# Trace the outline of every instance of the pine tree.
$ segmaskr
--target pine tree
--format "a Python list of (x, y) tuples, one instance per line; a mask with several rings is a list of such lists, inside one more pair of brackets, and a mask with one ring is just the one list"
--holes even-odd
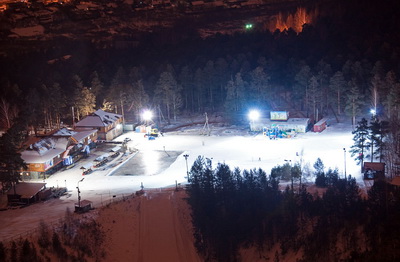
[(228, 65), (227, 61), (223, 58), (218, 58), (215, 62), (215, 82), (216, 88), (215, 103), (218, 105), (223, 105), (226, 96), (224, 87), (227, 82), (228, 82), (230, 74), (228, 71)]
[(324, 170), (324, 165), (321, 159), (319, 158), (317, 158), (317, 159), (313, 166), (315, 170), (315, 174), (314, 172), (316, 178), (315, 181), (316, 186), (321, 187), (325, 187), (327, 186), (325, 173)]
[(82, 87), (80, 90), (76, 90), (75, 93), (75, 105), (77, 112), (78, 120), (81, 116), (83, 117), (88, 115), (94, 112), (95, 111), (96, 103), (96, 98), (94, 94), (86, 87)]
[(46, 248), (49, 246), (50, 242), (50, 233), (48, 225), (42, 220), (39, 223), (39, 232), (38, 243), (41, 248)]
[(388, 132), (388, 122), (384, 121), (380, 121), (376, 116), (373, 116), (370, 122), (369, 128), (370, 132), (369, 137), (369, 146), (371, 149), (370, 157), (372, 163), (375, 159), (379, 159), (379, 162), (382, 162), (383, 155), (383, 151), (385, 146), (385, 142), (384, 139)]
[(249, 87), (251, 91), (251, 92), (247, 93), (249, 94), (248, 98), (250, 103), (259, 106), (260, 107), (265, 103), (266, 103), (268, 98), (270, 98), (271, 94), (270, 86), (269, 82), (270, 78), (264, 71), (263, 67), (258, 67), (251, 71), (250, 74), (251, 79)]
[(301, 181), (302, 173), (300, 164), (296, 163), (291, 168), (291, 187), (292, 191), (293, 189), (294, 180), (298, 180), (300, 181), (299, 188), (300, 190), (301, 186)]
[(209, 60), (203, 69), (205, 84), (207, 88), (207, 97), (206, 101), (208, 101), (208, 107), (212, 109), (214, 111), (215, 102), (214, 99), (216, 87), (215, 84), (216, 75), (215, 73), (214, 62), (211, 60)]
[(400, 83), (398, 82), (397, 82), (395, 74), (391, 70), (387, 75), (385, 79), (385, 82), (388, 89), (388, 95), (383, 97), (383, 104), (384, 104), (386, 108), (387, 117), (392, 121), (398, 121), (399, 117), (398, 109), (400, 104)]
[[(341, 71), (337, 71), (330, 79), (329, 86), (332, 91), (336, 93), (336, 97), (335, 102), (337, 106), (337, 113), (340, 115), (342, 111), (342, 99), (344, 90), (348, 89), (346, 88), (347, 84)], [(332, 97), (332, 101), (334, 101), (333, 99)]]
[[(307, 110), (307, 117), (308, 115), (308, 104), (309, 100), (308, 93), (309, 81), (311, 77), (311, 70), (309, 66), (305, 65), (304, 65), (296, 75), (295, 78), (295, 83), (293, 92), (294, 94), (294, 98), (299, 100), (301, 101), (305, 101), (305, 107)], [(303, 110), (304, 104), (304, 103), (302, 103), (301, 107)]]
[(19, 111), (16, 105), (15, 104), (11, 104), (3, 97), (1, 97), (0, 100), (0, 127), (2, 127), (6, 130), (11, 127), (14, 121), (14, 120), (17, 116)]
[(205, 107), (204, 100), (205, 102), (205, 94), (204, 90), (206, 89), (204, 77), (204, 74), (201, 68), (199, 68), (195, 71), (194, 78), (194, 98), (195, 112), (203, 112), (203, 111)]
[(243, 79), (240, 72), (235, 75), (235, 78), (230, 80), (227, 84), (225, 88), (226, 88), (227, 95), (226, 100), (224, 106), (227, 113), (232, 115), (236, 113), (242, 109), (245, 98), (246, 92), (245, 92), (247, 84)]
[(365, 154), (369, 148), (368, 140), (369, 132), (369, 128), (367, 120), (363, 117), (357, 124), (356, 128), (355, 129), (352, 133), (354, 135), (353, 138), (354, 143), (351, 147), (350, 153), (351, 152), (352, 157), (356, 156), (355, 159), (357, 162), (357, 164), (361, 164), (361, 171), (363, 168), (363, 164), (365, 156)]
[(3, 243), (3, 242), (0, 241), (0, 261), (6, 261), (6, 249)]
[(349, 83), (349, 85), (350, 89), (347, 95), (346, 105), (345, 109), (347, 114), (352, 117), (352, 125), (355, 126), (356, 118), (360, 113), (361, 109), (362, 101), (362, 97), (359, 90), (358, 86), (356, 85), (354, 80)]
[(313, 76), (312, 76), (309, 81), (308, 87), (309, 85), (308, 92), (308, 106), (309, 104), (312, 108), (312, 116), (315, 122), (317, 122), (319, 119), (318, 106), (321, 102), (321, 92), (317, 77)]
[[(194, 107), (193, 109), (194, 103), (194, 96), (193, 92), (194, 84), (193, 85), (194, 78), (193, 73), (188, 66), (184, 66), (181, 70), (178, 79), (178, 84), (182, 86), (183, 94), (183, 99), (185, 111), (190, 109), (193, 113), (194, 111)], [(192, 105), (191, 109), (188, 105)]]
[(25, 161), (21, 158), (21, 154), (18, 152), (19, 142), (12, 136), (17, 136), (16, 131), (13, 125), (4, 135), (0, 137), (0, 166), (2, 167), (0, 171), (0, 181), (2, 182), (3, 188), (7, 188), (12, 185), (14, 189), (14, 194), (16, 193), (15, 188), (16, 184), (20, 181), (20, 172), (27, 167)]
[(37, 260), (35, 259), (37, 258), (32, 256), (32, 251), (31, 244), (26, 238), (23, 242), (22, 247), (20, 251), (20, 257), (19, 261), (22, 262), (31, 262)]
[(178, 85), (174, 76), (171, 72), (166, 71), (162, 72), (158, 81), (155, 93), (157, 101), (166, 108), (168, 123), (171, 118), (171, 110), (176, 121), (176, 116), (179, 111), (178, 111), (182, 105), (181, 91), (182, 87)]
[(89, 90), (93, 93), (96, 98), (96, 108), (99, 108), (104, 99), (105, 88), (103, 83), (100, 79), (99, 75), (98, 75), (97, 71), (95, 71), (91, 74), (90, 79), (91, 79), (90, 82)]
[(119, 113), (123, 115), (125, 111), (124, 108), (131, 103), (128, 100), (128, 95), (130, 88), (131, 90), (132, 85), (126, 72), (124, 68), (119, 67), (112, 80), (109, 88), (108, 93), (104, 101), (108, 103), (112, 111), (115, 111), (115, 113)]
[(17, 245), (15, 241), (12, 241), (11, 243), (10, 254), (9, 252), (10, 261), (13, 262), (17, 262), (18, 260), (18, 249)]

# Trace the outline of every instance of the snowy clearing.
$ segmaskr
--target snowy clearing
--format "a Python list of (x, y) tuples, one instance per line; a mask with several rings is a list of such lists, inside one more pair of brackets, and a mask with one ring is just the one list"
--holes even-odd
[[(0, 219), (1, 230), (0, 239), (8, 239), (36, 227), (41, 219), (50, 223), (63, 216), (67, 207), (73, 210), (77, 199), (77, 185), (81, 192), (81, 198), (92, 201), (96, 208), (112, 201), (117, 197), (126, 196), (140, 190), (143, 184), (144, 189), (169, 187), (186, 183), (186, 162), (183, 155), (188, 154), (187, 164), (190, 169), (197, 156), (203, 156), (212, 160), (213, 168), (219, 163), (227, 163), (231, 168), (238, 167), (242, 170), (256, 168), (263, 168), (268, 174), (273, 166), (285, 164), (289, 160), (293, 163), (302, 160), (303, 166), (308, 165), (311, 169), (317, 158), (321, 158), (326, 168), (338, 168), (340, 177), (344, 177), (345, 155), (347, 176), (355, 177), (362, 188), (364, 183), (358, 166), (348, 152), (352, 143), (351, 125), (335, 123), (321, 133), (312, 133), (298, 134), (295, 138), (271, 140), (261, 134), (251, 136), (243, 129), (240, 134), (230, 135), (230, 131), (223, 127), (215, 128), (211, 126), (211, 136), (199, 135), (203, 128), (181, 130), (177, 132), (170, 132), (154, 140), (148, 140), (140, 133), (128, 132), (117, 138), (120, 142), (127, 137), (131, 138), (128, 147), (137, 149), (141, 156), (141, 165), (139, 173), (135, 169), (135, 175), (118, 174), (118, 170), (130, 165), (135, 168), (131, 161), (136, 157), (135, 153), (115, 159), (121, 163), (112, 168), (105, 168), (84, 176), (84, 181), (77, 183), (83, 178), (81, 166), (86, 162), (79, 163), (73, 168), (57, 173), (46, 179), (47, 187), (58, 187), (67, 186), (68, 194), (58, 199), (53, 199), (24, 208), (4, 211)], [(347, 148), (347, 155), (342, 149)]]

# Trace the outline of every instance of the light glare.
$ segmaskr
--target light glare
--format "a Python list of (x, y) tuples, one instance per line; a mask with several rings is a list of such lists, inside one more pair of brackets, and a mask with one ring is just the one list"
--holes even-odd
[(145, 120), (147, 121), (152, 119), (152, 112), (148, 110), (147, 110), (145, 111), (144, 111), (142, 115), (144, 120)]
[(250, 111), (249, 115), (249, 119), (253, 121), (257, 120), (260, 116), (259, 112), (257, 110), (253, 110), (251, 111)]

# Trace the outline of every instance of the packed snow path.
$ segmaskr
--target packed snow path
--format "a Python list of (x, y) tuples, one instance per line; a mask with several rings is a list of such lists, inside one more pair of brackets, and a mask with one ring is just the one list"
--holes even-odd
[(142, 262), (163, 261), (174, 261), (179, 262), (194, 261), (200, 261), (197, 255), (192, 242), (187, 240), (192, 238), (185, 229), (184, 224), (191, 221), (179, 221), (178, 209), (174, 203), (174, 191), (164, 191), (159, 193), (153, 192), (146, 196), (141, 197), (140, 201), (139, 216), (139, 236), (138, 241), (139, 243), (137, 253), (138, 257), (132, 261)]

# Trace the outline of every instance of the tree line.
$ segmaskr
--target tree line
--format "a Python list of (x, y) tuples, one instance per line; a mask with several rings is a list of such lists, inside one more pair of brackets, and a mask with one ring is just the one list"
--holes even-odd
[(385, 173), (390, 175), (390, 178), (398, 174), (398, 164), (400, 148), (399, 134), (398, 133), (399, 123), (395, 121), (390, 122), (386, 120), (381, 120), (377, 115), (373, 114), (368, 122), (367, 118), (362, 118), (357, 124), (352, 132), (354, 144), (351, 147), (350, 152), (355, 161), (361, 166), (361, 172), (366, 171), (363, 169), (364, 161), (375, 162), (385, 163)]
[(255, 247), (256, 252), (265, 258), (265, 254), (270, 254), (270, 258), (277, 262), (295, 253), (303, 255), (298, 261), (393, 261), (399, 259), (399, 229), (395, 226), (399, 213), (398, 206), (400, 199), (400, 189), (383, 181), (377, 181), (369, 191), (367, 197), (362, 194), (354, 178), (339, 178), (336, 170), (325, 170), (322, 162), (319, 158), (314, 165), (317, 185), (326, 189), (322, 195), (313, 194), (304, 184), (295, 188), (288, 186), (282, 190), (279, 184), (286, 167), (276, 166), (269, 176), (262, 169), (242, 170), (238, 168), (231, 169), (227, 164), (219, 163), (214, 170), (208, 159), (199, 155), (190, 170), (187, 200), (192, 210), (192, 219), (194, 230), (195, 246), (205, 261), (241, 261), (239, 249)]
[[(360, 10), (357, 0), (339, 4), (348, 10), (334, 11), (330, 15), (321, 7), (321, 17), (313, 25), (303, 25), (303, 31), (298, 34), (291, 29), (273, 32), (257, 29), (233, 35), (217, 35), (204, 39), (194, 35), (171, 44), (160, 42), (156, 34), (145, 36), (139, 47), (128, 49), (96, 49), (87, 42), (68, 42), (42, 52), (25, 54), (23, 59), (17, 55), (0, 58), (1, 65), (5, 68), (0, 83), (2, 94), (0, 101), (1, 126), (9, 129), (18, 113), (24, 110), (29, 112), (28, 122), (33, 126), (58, 127), (62, 122), (71, 124), (73, 114), (76, 121), (98, 108), (126, 114), (132, 121), (139, 121), (142, 108), (151, 108), (159, 110), (168, 122), (185, 113), (224, 112), (235, 121), (249, 106), (267, 110), (282, 107), (301, 112), (306, 116), (316, 120), (327, 114), (345, 115), (352, 118), (355, 126), (356, 119), (373, 106), (384, 116), (397, 119), (399, 82), (398, 45), (399, 34), (397, 30), (389, 31), (398, 24), (393, 13), (398, 4), (394, 1), (386, 1), (385, 5), (371, 3)], [(66, 53), (69, 57), (55, 62), (50, 59)], [(329, 5), (329, 0), (325, 8), (331, 10), (338, 10)], [(376, 17), (373, 24), (368, 15)], [(178, 20), (176, 26), (182, 25)], [(178, 29), (173, 26), (170, 31)]]

